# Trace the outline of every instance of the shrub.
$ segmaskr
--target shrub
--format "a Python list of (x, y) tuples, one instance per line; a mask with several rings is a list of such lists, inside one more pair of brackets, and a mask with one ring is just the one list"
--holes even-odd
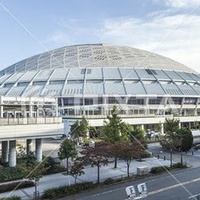
[(176, 163), (172, 165), (172, 168), (187, 168), (187, 165), (183, 164), (179, 162), (180, 163)]
[(162, 166), (158, 167), (152, 167), (150, 171), (150, 173), (155, 174), (157, 174), (162, 173), (166, 171), (167, 168), (167, 170), (171, 169), (167, 166)]
[(45, 166), (47, 169), (45, 173), (45, 175), (50, 174), (58, 173), (61, 172), (66, 171), (66, 168), (65, 167), (60, 165), (56, 160), (51, 157), (47, 157), (46, 160)]
[(1, 193), (14, 190), (14, 189), (17, 190), (15, 189), (20, 189), (34, 186), (34, 182), (30, 181), (18, 181), (16, 182), (9, 183), (5, 184), (2, 184), (0, 187), (0, 193)]
[(111, 178), (108, 178), (102, 183), (106, 185), (111, 184), (115, 182), (116, 181)]
[(26, 176), (26, 172), (25, 174), (23, 169), (22, 171), (22, 168), (17, 166), (15, 167), (11, 167), (13, 168), (8, 167), (4, 167), (0, 168), (0, 182), (3, 182), (15, 180), (24, 178)]
[(96, 185), (91, 182), (82, 182), (84, 183), (79, 183), (74, 185), (68, 186), (62, 186), (55, 188), (48, 189), (43, 192), (42, 199), (52, 199), (56, 197), (62, 197), (66, 195), (72, 195), (80, 192), (86, 190), (94, 188)]
[(1, 198), (0, 200), (21, 200), (21, 197), (16, 196), (12, 196), (12, 197)]

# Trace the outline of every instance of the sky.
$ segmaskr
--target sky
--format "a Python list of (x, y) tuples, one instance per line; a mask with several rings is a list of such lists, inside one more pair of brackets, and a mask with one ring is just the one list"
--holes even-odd
[(170, 58), (184, 64), (200, 73), (200, 0), (56, 0), (19, 0), (0, 0), (0, 70), (6, 67), (29, 57), (46, 51), (65, 46), (80, 44), (101, 43), (129, 46), (154, 52)]

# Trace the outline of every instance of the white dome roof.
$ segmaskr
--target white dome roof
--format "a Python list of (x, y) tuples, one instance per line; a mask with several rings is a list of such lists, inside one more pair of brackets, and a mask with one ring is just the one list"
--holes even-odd
[(50, 69), (63, 68), (70, 68), (103, 67), (107, 68), (114, 67), (131, 67), (137, 69), (156, 69), (171, 70), (189, 72), (195, 72), (191, 69), (182, 64), (163, 56), (150, 52), (130, 47), (113, 45), (103, 44), (85, 44), (83, 45), (78, 45), (68, 46), (57, 49), (39, 54), (26, 59), (16, 63), (8, 67), (1, 71), (1, 75), (2, 74), (17, 72), (24, 72), (34, 70)]

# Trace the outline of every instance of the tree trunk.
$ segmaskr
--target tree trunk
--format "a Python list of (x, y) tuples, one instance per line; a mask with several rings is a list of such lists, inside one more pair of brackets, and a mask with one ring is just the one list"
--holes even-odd
[(117, 157), (115, 157), (114, 164), (114, 168), (117, 168)]

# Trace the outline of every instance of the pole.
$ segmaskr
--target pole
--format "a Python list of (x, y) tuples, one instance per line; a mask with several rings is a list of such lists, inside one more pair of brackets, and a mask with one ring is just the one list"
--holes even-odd
[(172, 167), (172, 148), (170, 151), (170, 167)]
[(182, 150), (182, 137), (181, 139), (181, 167), (183, 165), (183, 161)]

